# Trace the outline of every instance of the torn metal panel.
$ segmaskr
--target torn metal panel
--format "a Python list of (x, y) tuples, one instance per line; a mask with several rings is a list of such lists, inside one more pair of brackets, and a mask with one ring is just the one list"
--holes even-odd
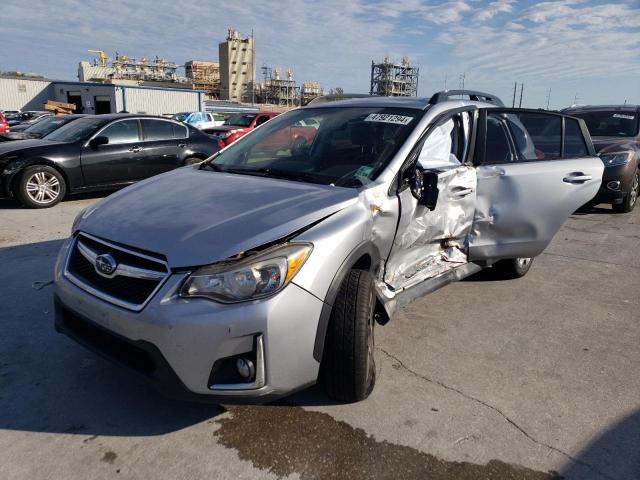
[(454, 267), (467, 263), (467, 235), (471, 227), (475, 205), (476, 174), (474, 168), (467, 166), (460, 166), (445, 170), (437, 170), (438, 179), (437, 186), (439, 193), (438, 201), (433, 212), (418, 202), (407, 188), (400, 193), (401, 216), (397, 234), (385, 269), (385, 282), (395, 290), (405, 288), (429, 278), (439, 275)]

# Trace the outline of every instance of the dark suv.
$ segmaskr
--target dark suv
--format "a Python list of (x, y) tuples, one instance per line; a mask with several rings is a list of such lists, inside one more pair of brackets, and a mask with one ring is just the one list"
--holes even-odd
[(640, 191), (640, 106), (634, 105), (607, 105), (605, 106), (586, 106), (566, 108), (563, 112), (584, 120), (591, 135), (595, 149), (603, 161), (605, 166), (601, 188), (591, 203), (611, 203), (614, 211), (624, 213), (632, 211), (636, 204)]

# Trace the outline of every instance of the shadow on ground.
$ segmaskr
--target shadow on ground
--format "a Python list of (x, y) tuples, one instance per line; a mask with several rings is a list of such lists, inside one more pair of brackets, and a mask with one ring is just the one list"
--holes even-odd
[(138, 377), (101, 359), (55, 331), (53, 327), (52, 286), (54, 261), (62, 241), (48, 241), (0, 249), (0, 324), (2, 331), (0, 338), (0, 429), (96, 435), (141, 436), (156, 435), (181, 429), (215, 416), (224, 411), (220, 406), (189, 404), (165, 399)]
[[(567, 478), (585, 480), (598, 480), (605, 478), (620, 480), (640, 479), (640, 409), (615, 424), (594, 439), (577, 457), (577, 462), (570, 462), (560, 473)], [(581, 467), (585, 464), (590, 465), (590, 469), (586, 470)]]

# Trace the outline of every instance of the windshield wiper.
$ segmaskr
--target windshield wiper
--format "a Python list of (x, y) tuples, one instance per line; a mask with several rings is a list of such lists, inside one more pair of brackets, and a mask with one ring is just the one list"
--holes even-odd
[(211, 162), (208, 166), (212, 167), (216, 166), (215, 170), (228, 173), (250, 175), (283, 179), (291, 180), (304, 181), (311, 183), (328, 184), (327, 178), (306, 172), (297, 172), (266, 167), (253, 169), (254, 168), (221, 168)]

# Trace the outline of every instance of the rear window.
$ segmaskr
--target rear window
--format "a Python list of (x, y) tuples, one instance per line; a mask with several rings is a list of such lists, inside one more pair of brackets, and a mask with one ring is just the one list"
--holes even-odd
[(174, 132), (173, 123), (171, 122), (159, 120), (142, 120), (145, 140), (149, 141), (168, 140), (174, 138)]

